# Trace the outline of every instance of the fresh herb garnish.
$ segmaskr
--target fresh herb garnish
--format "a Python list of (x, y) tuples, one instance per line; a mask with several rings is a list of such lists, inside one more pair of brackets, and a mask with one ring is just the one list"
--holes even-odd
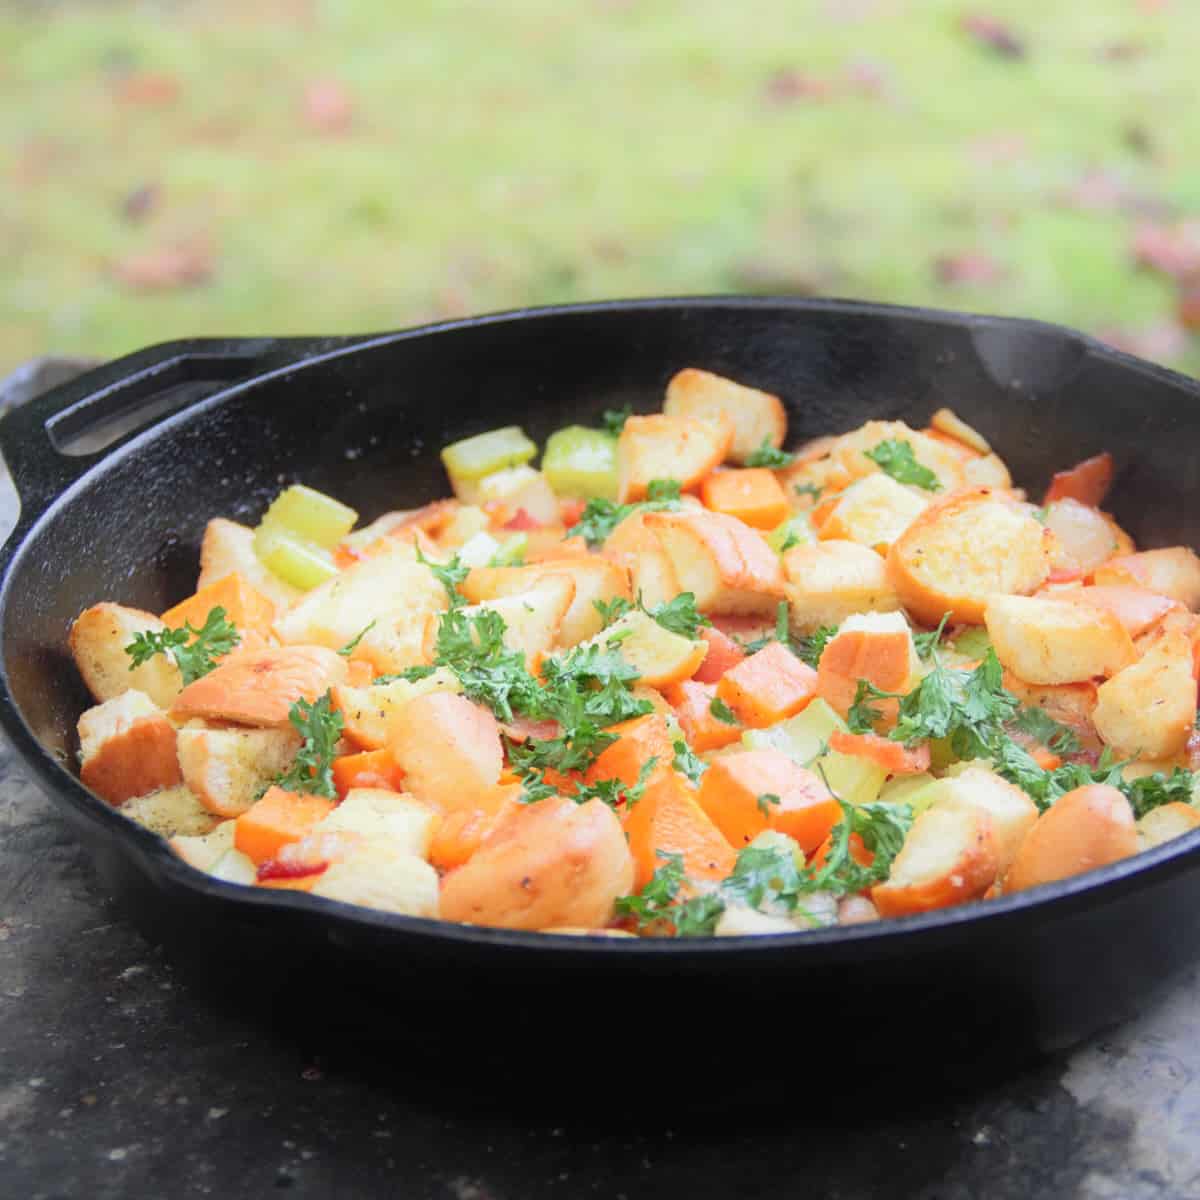
[(698, 784), (704, 773), (708, 768), (708, 764), (697, 756), (685, 740), (681, 739), (673, 741), (674, 757), (673, 766), (685, 775), (694, 784)]
[(291, 792), (305, 792), (332, 798), (337, 797), (332, 775), (332, 764), (336, 746), (343, 728), (343, 714), (332, 708), (331, 695), (328, 690), (313, 704), (301, 698), (291, 705), (288, 719), (304, 740), (290, 768), (275, 780), (278, 786)]
[(604, 629), (613, 624), (628, 612), (632, 610), (634, 606), (627, 598), (617, 596), (610, 601), (593, 600), (593, 606), (601, 616)]
[(814, 506), (818, 503), (824, 490), (824, 486), (807, 483), (802, 483), (793, 485), (793, 491), (798, 495), (811, 497)]
[(1053, 719), (1042, 708), (1022, 708), (1009, 723), (1009, 728), (1027, 735), (1053, 753), (1061, 755), (1069, 755), (1080, 752), (1081, 744), (1077, 736), (1072, 730)]
[(758, 796), (756, 800), (756, 805), (759, 810), (765, 817), (769, 819), (771, 814), (771, 806), (779, 807), (782, 803), (781, 797), (776, 794), (770, 793), (765, 793)]
[(714, 696), (709, 707), (709, 711), (716, 719), (726, 724), (733, 725), (738, 724), (738, 719), (723, 699), (718, 696)]
[(769, 436), (763, 439), (762, 443), (747, 456), (745, 462), (745, 467), (772, 468), (784, 468), (794, 463), (795, 455), (772, 446)]
[(794, 529), (790, 529), (786, 535), (784, 540), (778, 549), (781, 554), (785, 553), (795, 546), (802, 544), (802, 540), (798, 534)]
[(700, 629), (711, 625), (711, 621), (697, 610), (694, 594), (689, 591), (680, 593), (671, 600), (644, 611), (661, 626), (671, 632), (693, 640), (698, 638)]
[(469, 600), (459, 591), (459, 586), (470, 572), (470, 568), (462, 564), (457, 553), (445, 565), (426, 559), (418, 545), (416, 549), (417, 561), (426, 566), (445, 588), (451, 607), (459, 607), (467, 604)]
[(590, 784), (582, 784), (577, 788), (574, 798), (581, 805), (592, 799), (598, 799), (615, 810), (623, 804), (630, 810), (641, 800), (650, 777), (659, 761), (655, 755), (642, 764), (635, 782), (631, 787), (618, 778), (599, 780)]
[(185, 686), (204, 676), (216, 666), (216, 659), (228, 653), (240, 643), (241, 637), (234, 625), (227, 620), (224, 608), (218, 605), (210, 611), (203, 625), (198, 630), (187, 622), (180, 628), (135, 633), (131, 642), (123, 648), (131, 660), (130, 671), (142, 665), (158, 654), (168, 654), (179, 668)]
[(646, 500), (622, 505), (600, 497), (589, 500), (577, 523), (566, 531), (565, 537), (582, 536), (591, 548), (601, 547), (619, 523), (636, 511), (660, 511), (677, 508), (680, 499), (681, 491), (678, 480), (652, 480), (648, 486)]
[(951, 613), (945, 612), (942, 617), (936, 629), (927, 633), (918, 633), (914, 635), (913, 640), (917, 654), (924, 661), (928, 661), (934, 653), (939, 644)]
[(612, 436), (617, 437), (622, 433), (626, 421), (632, 414), (632, 404), (627, 404), (619, 409), (608, 409), (603, 412), (600, 419), (601, 428)]
[(838, 626), (820, 626), (814, 633), (800, 639), (794, 649), (798, 656), (811, 667), (816, 669), (826, 645), (838, 632)]
[(500, 720), (512, 721), (515, 709), (537, 715), (541, 698), (540, 686), (527, 670), (523, 653), (507, 649), (503, 639), (506, 626), (502, 616), (493, 609), (482, 609), (469, 616), (456, 606), (442, 614), (436, 635), (435, 658), (437, 665), (448, 667), (458, 678), (468, 699), (486, 704)]
[(941, 491), (941, 485), (933, 471), (916, 461), (911, 443), (898, 439), (886, 439), (871, 449), (864, 451), (865, 456), (875, 463), (882, 471), (903, 484), (911, 484), (932, 492)]
[(401, 680), (408, 682), (416, 682), (431, 676), (439, 669), (431, 665), (417, 665), (405, 669), (399, 672), (380, 675), (374, 677), (371, 686), (379, 686)]
[(377, 620), (372, 620), (369, 624), (364, 627), (358, 634), (337, 651), (338, 654), (345, 657), (349, 657), (357, 647), (367, 633), (377, 624)]

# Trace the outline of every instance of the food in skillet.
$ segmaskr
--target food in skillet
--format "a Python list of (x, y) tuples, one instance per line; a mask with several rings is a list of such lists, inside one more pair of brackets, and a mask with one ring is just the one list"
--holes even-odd
[(674, 937), (782, 932), (910, 914), (977, 901), (1087, 871), (1194, 829), (1200, 559), (1185, 547), (1141, 551), (1101, 507), (1114, 467), (1106, 453), (1056, 475), (1040, 507), (1028, 501), (981, 435), (943, 408), (925, 430), (883, 420), (785, 452), (786, 412), (777, 397), (689, 368), (670, 381), (662, 414), (605, 413), (604, 428), (567, 427), (551, 436), (535, 469), (536, 446), (516, 427), (485, 432), (442, 451), (454, 496), (356, 528), (356, 512), (302, 485), (286, 488), (254, 529), (217, 517), (206, 527), (196, 593), (160, 616), (104, 602), (81, 614), (70, 633), (74, 659), (98, 703), (79, 720), (83, 782), (122, 813), (158, 832), (195, 868), (246, 886), (289, 889), (394, 912), (517, 929)]

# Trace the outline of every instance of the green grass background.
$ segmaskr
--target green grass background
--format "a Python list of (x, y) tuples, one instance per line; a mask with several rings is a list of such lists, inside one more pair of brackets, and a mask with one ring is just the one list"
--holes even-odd
[[(1091, 330), (1146, 330), (1174, 317), (1176, 285), (1132, 266), (1129, 238), (1143, 210), (1183, 217), (1200, 212), (1200, 4), (1195, 0), (1006, 0), (985, 8), (1027, 41), (1027, 57), (1007, 60), (965, 36), (959, 22), (969, 4), (924, 0), (253, 0), (0, 4), (0, 370), (47, 351), (112, 355), (182, 335), (364, 331), (526, 304), (625, 296), (734, 291), (821, 293), (1035, 316)], [(113, 278), (113, 265), (177, 239), (202, 239), (212, 248), (212, 279), (199, 286), (139, 294)], [(354, 127), (341, 136), (314, 131), (301, 115), (306, 84), (335, 78), (355, 103)], [(178, 81), (179, 99), (165, 106), (131, 106), (117, 98), (122, 73), (159, 72)], [(1087, 211), (1063, 200), (1087, 169), (1101, 170), (1137, 201)], [(942, 282), (935, 261), (959, 254), (989, 255), (999, 277), (972, 285)], [(827, 98), (772, 102), (767, 83), (789, 69), (832, 86)], [(143, 222), (122, 216), (123, 198), (147, 184), (159, 188), (160, 201)], [(886, 79), (884, 95), (863, 94), (844, 82), (856, 63)], [(1200, 367), (1194, 343), (1167, 357), (1187, 370)], [(1017, 148), (998, 162), (980, 149), (991, 138)], [(1104, 56), (1116, 44), (1135, 51), (1118, 62)]]

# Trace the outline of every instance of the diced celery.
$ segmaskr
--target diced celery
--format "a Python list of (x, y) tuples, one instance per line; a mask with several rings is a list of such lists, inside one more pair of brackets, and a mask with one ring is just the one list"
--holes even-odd
[(505, 468), (529, 462), (537, 454), (537, 447), (518, 426), (508, 426), (467, 438), (444, 447), (441, 452), (442, 461), (453, 482), (476, 480)]
[(493, 536), (485, 531), (480, 531), (466, 541), (457, 552), (461, 564), (470, 568), (481, 567), (489, 564), (502, 546)]
[(260, 526), (255, 535), (255, 549), (260, 560), (277, 576), (296, 587), (308, 590), (336, 575), (338, 571), (328, 551), (299, 539), (286, 532), (280, 532)]
[(915, 775), (898, 777), (888, 781), (881, 790), (878, 798), (879, 802), (897, 805), (906, 803), (912, 808), (914, 815), (918, 815), (933, 804), (938, 797), (939, 791), (936, 785), (940, 782), (928, 772)]
[(617, 495), (616, 439), (602, 431), (574, 425), (556, 431), (547, 441), (541, 468), (557, 495), (586, 499), (599, 498), (615, 500)]
[(839, 797), (849, 803), (860, 805), (875, 801), (888, 774), (884, 769), (865, 757), (831, 752), (820, 754), (834, 730), (848, 731), (846, 724), (823, 699), (815, 699), (797, 716), (764, 729), (745, 731), (742, 744), (753, 749), (776, 748), (827, 780), (830, 787)]
[(514, 566), (523, 564), (528, 548), (528, 535), (524, 532), (518, 532), (510, 535), (501, 542), (489, 561), (488, 566)]
[(292, 535), (299, 540), (326, 549), (331, 548), (352, 529), (358, 518), (356, 511), (327, 495), (304, 485), (292, 485), (279, 494), (270, 506), (261, 521), (260, 527)]
[(801, 513), (788, 518), (767, 535), (767, 542), (776, 553), (780, 554), (784, 553), (784, 547), (799, 544), (812, 543), (816, 541), (811, 522), (807, 514)]
[(439, 536), (439, 543), (448, 547), (452, 547), (464, 544), (477, 533), (488, 529), (490, 522), (489, 516), (481, 507), (465, 503), (455, 509), (448, 523)]

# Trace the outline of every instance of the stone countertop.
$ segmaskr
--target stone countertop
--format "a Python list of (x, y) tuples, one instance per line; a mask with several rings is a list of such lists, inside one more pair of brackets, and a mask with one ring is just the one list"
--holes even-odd
[[(997, 1081), (958, 1080), (947, 1063), (946, 1099), (893, 1089), (868, 1107), (840, 1105), (832, 1088), (825, 1111), (742, 1113), (699, 1124), (672, 1120), (669, 1088), (649, 1086), (605, 1126), (573, 1119), (565, 1095), (561, 1119), (551, 1121), (431, 1099), (397, 1062), (367, 1064), (321, 1046), (318, 1032), (305, 1044), (210, 1004), (189, 990), (163, 951), (148, 944), (109, 904), (67, 827), (0, 738), (0, 1196), (39, 1198), (261, 1197), (279, 1189), (300, 1197), (391, 1195), (434, 1200), (528, 1200), (595, 1196), (603, 1200), (808, 1196), (842, 1197), (1081, 1197), (1130, 1200), (1200, 1196), (1200, 1006), (1195, 999), (1200, 971), (1191, 972), (1154, 1010), (1073, 1050)], [(0, 500), (0, 537), (12, 523)]]

